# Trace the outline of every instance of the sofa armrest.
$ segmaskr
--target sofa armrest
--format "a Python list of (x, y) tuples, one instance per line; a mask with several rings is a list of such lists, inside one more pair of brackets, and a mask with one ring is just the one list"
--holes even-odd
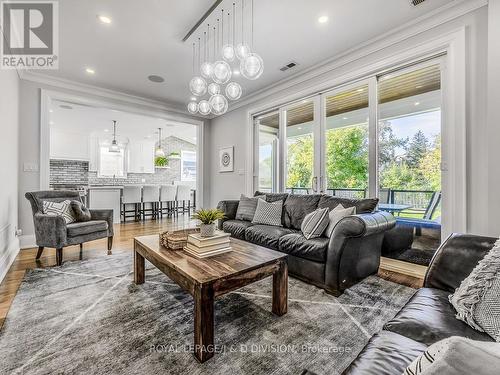
[(218, 227), (221, 231), (222, 229), (222, 225), (224, 221), (229, 220), (234, 220), (236, 216), (236, 214), (239, 204), (239, 200), (223, 200), (218, 203), (217, 208), (222, 211), (224, 212), (225, 218), (221, 220), (220, 219), (218, 223)]
[(443, 242), (434, 255), (428, 268), (424, 281), (424, 287), (435, 288), (445, 290), (452, 293), (471, 272), (478, 263), (491, 249), (497, 240), (496, 238), (466, 234), (452, 234)]
[(354, 215), (344, 218), (336, 225), (330, 238), (327, 254), (325, 269), (325, 284), (329, 290), (335, 293), (339, 293), (360, 280), (368, 276), (377, 272), (380, 264), (381, 248), (385, 232), (395, 227), (396, 221), (391, 213), (383, 212), (370, 213)]
[(36, 213), (34, 216), (34, 223), (36, 240), (37, 246), (60, 248), (65, 246), (67, 239), (67, 229), (65, 219), (61, 216), (51, 215)]
[(108, 236), (113, 236), (114, 231), (113, 230), (113, 209), (90, 209), (91, 216), (91, 220), (103, 220), (107, 221), (108, 225)]

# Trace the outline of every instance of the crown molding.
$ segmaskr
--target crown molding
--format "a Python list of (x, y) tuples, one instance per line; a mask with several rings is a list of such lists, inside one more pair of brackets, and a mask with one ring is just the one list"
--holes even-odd
[(194, 116), (182, 107), (174, 103), (167, 103), (157, 100), (129, 94), (118, 91), (78, 82), (58, 77), (54, 77), (30, 71), (22, 70), (20, 73), (20, 79), (23, 80), (50, 86), (57, 88), (74, 91), (79, 93), (111, 99), (130, 104), (137, 105), (190, 117), (197, 120), (205, 119), (204, 117)]
[(372, 54), (439, 26), (488, 5), (488, 0), (456, 0), (456, 1), (443, 6), (434, 10), (392, 30), (367, 41), (334, 57), (326, 60), (304, 70), (298, 72), (291, 76), (260, 89), (251, 94), (244, 99), (236, 103), (229, 108), (227, 113), (248, 105), (272, 95), (288, 89), (294, 86), (301, 84)]

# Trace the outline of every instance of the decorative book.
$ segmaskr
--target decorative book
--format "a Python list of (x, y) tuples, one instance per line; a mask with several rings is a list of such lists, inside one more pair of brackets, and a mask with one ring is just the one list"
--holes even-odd
[(217, 230), (215, 236), (209, 237), (203, 237), (198, 233), (188, 234), (188, 242), (198, 247), (202, 247), (220, 244), (223, 243), (229, 243), (230, 234)]
[(216, 250), (205, 252), (200, 253), (191, 249), (188, 244), (184, 247), (184, 251), (197, 258), (205, 258), (221, 254), (228, 252), (232, 250), (231, 247), (227, 247)]

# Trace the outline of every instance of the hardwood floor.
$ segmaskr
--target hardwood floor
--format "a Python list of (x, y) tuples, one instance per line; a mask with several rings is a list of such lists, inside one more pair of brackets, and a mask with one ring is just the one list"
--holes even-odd
[[(56, 253), (55, 249), (46, 248), (42, 256), (38, 261), (35, 259), (38, 248), (21, 250), (8, 272), (6, 276), (0, 285), (0, 329), (2, 327), (12, 302), (23, 279), (25, 273), (27, 269), (53, 267), (56, 263)], [(114, 235), (113, 254), (116, 254), (133, 251), (133, 238), (142, 235), (156, 234), (162, 231), (178, 229), (182, 229), (186, 226), (195, 224), (188, 215), (179, 215), (179, 217), (174, 219), (170, 218), (165, 218), (158, 220), (150, 220), (143, 222), (130, 222), (114, 225)], [(90, 242), (84, 244), (83, 249), (83, 259), (89, 259), (103, 256), (107, 256), (107, 239), (103, 239)], [(380, 269), (379, 276), (388, 280), (415, 288), (420, 287), (422, 283), (421, 279)], [(63, 257), (63, 261), (74, 260), (78, 260), (80, 249), (78, 245), (64, 248)]]

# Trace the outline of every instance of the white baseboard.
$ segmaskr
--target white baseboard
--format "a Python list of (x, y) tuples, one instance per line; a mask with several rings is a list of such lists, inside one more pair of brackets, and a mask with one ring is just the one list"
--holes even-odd
[(6, 252), (4, 254), (0, 260), (0, 282), (3, 280), (9, 269), (16, 257), (19, 252), (20, 248), (19, 243), (19, 239), (15, 238), (9, 245)]
[(35, 236), (34, 234), (32, 235), (23, 235), (19, 237), (19, 241), (20, 249), (24, 249), (37, 247), (36, 242)]

